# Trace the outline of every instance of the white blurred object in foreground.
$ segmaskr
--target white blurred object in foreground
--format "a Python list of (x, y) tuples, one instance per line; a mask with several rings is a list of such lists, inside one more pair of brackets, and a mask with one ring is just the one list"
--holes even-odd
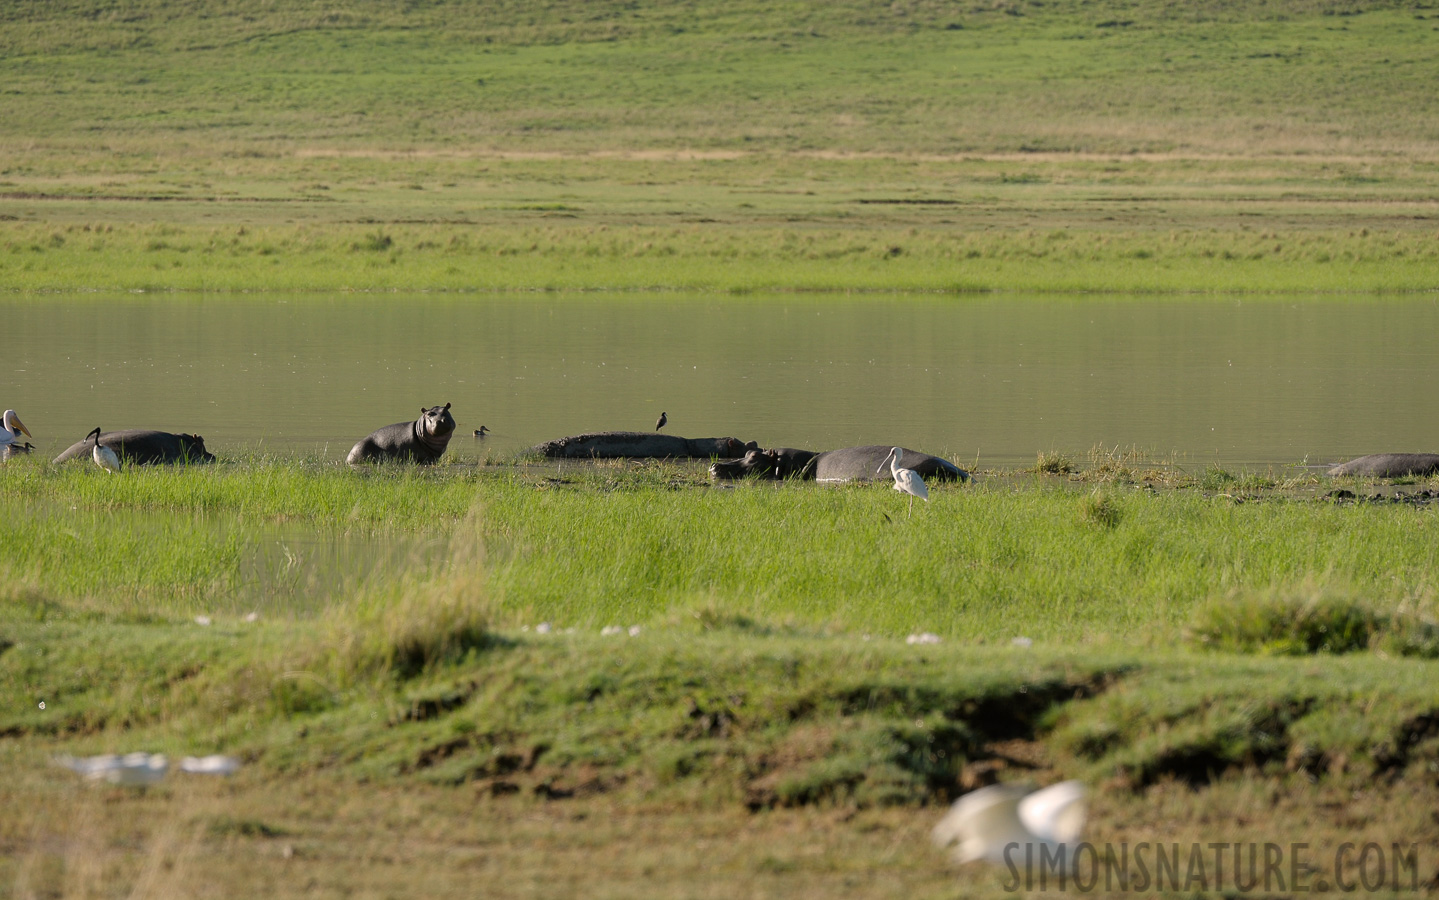
[(163, 779), (169, 767), (166, 755), (136, 752), (123, 755), (110, 754), (86, 758), (78, 758), (67, 756), (57, 757), (56, 762), (92, 781), (104, 781), (115, 785), (143, 786), (157, 783)]
[[(111, 754), (89, 757), (60, 756), (55, 759), (56, 763), (75, 772), (88, 780), (119, 785), (140, 786), (156, 784), (164, 778), (170, 768), (166, 755), (136, 752), (123, 755)], [(219, 755), (202, 757), (183, 757), (177, 766), (180, 770), (190, 774), (232, 775), (241, 768), (242, 762), (234, 757)]]
[(179, 764), (179, 768), (186, 773), (197, 774), (222, 775), (227, 776), (236, 773), (241, 767), (241, 761), (234, 757), (219, 755), (211, 755), (204, 757), (193, 757), (189, 756), (182, 758)]
[[(962, 796), (932, 831), (933, 840), (941, 849), (956, 845), (951, 857), (957, 864), (984, 859), (998, 865), (1010, 865), (1026, 859), (1026, 844), (1042, 845), (1052, 850), (1078, 843), (1086, 817), (1085, 788), (1080, 781), (1065, 781), (1037, 791), (1014, 785), (991, 785)], [(1035, 846), (1033, 859), (1038, 857), (1040, 846)]]

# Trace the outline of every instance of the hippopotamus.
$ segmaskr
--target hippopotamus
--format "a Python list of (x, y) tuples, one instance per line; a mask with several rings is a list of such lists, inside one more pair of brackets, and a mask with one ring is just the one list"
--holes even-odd
[(1334, 477), (1347, 476), (1363, 476), (1387, 478), (1410, 476), (1427, 476), (1439, 473), (1439, 454), (1425, 453), (1382, 453), (1368, 455), (1351, 460), (1330, 469), (1327, 474)]
[[(114, 451), (121, 460), (135, 465), (214, 462), (217, 458), (206, 450), (203, 437), (197, 434), (180, 434), (148, 429), (128, 429), (103, 433), (98, 436), (98, 444)], [(57, 464), (76, 458), (90, 459), (95, 445), (88, 435), (86, 438), (73, 444), (52, 461)]]
[(744, 442), (731, 437), (690, 439), (677, 436), (643, 432), (605, 432), (584, 434), (556, 439), (533, 447), (530, 452), (550, 458), (696, 458), (733, 457), (758, 448), (756, 442)]
[[(741, 458), (718, 461), (710, 466), (711, 476), (718, 478), (739, 478), (752, 475), (772, 479), (795, 477), (825, 482), (887, 480), (891, 477), (887, 468), (878, 473), (895, 446), (886, 444), (845, 448), (820, 453), (790, 448), (749, 451)], [(901, 447), (903, 466), (928, 479), (967, 481), (970, 474), (947, 460)]]
[(451, 403), (447, 403), (442, 407), (422, 408), (418, 420), (392, 424), (379, 429), (355, 444), (346, 459), (351, 466), (371, 460), (389, 460), (431, 464), (439, 460), (444, 453), (456, 426), (450, 411)]
[(795, 477), (814, 478), (814, 462), (822, 454), (818, 452), (792, 448), (749, 449), (741, 458), (715, 461), (710, 468), (711, 476), (718, 478), (733, 478), (754, 477), (779, 480)]

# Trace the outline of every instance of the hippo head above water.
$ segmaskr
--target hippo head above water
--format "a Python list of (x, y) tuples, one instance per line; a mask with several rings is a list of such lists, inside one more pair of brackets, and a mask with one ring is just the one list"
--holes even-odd
[(185, 460), (195, 462), (201, 461), (212, 462), (216, 460), (215, 456), (207, 451), (203, 437), (198, 434), (179, 434), (180, 456)]
[(741, 458), (716, 461), (710, 466), (711, 477), (726, 479), (735, 479), (749, 477), (772, 479), (783, 479), (793, 477), (813, 477), (812, 464), (818, 454), (812, 451), (789, 448), (774, 448), (770, 449), (749, 449)]
[(447, 402), (443, 407), (437, 406), (421, 409), (421, 415), (416, 421), (416, 431), (422, 440), (431, 439), (426, 442), (446, 443), (457, 425), (450, 412), (451, 404)]

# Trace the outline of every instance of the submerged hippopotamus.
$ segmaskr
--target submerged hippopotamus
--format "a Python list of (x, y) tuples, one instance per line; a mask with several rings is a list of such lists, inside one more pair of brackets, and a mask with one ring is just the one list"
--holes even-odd
[(1439, 473), (1439, 454), (1423, 453), (1382, 453), (1368, 455), (1351, 460), (1330, 469), (1327, 474), (1334, 477), (1347, 476), (1363, 476), (1387, 478), (1410, 476), (1427, 476)]
[(732, 457), (757, 448), (755, 442), (743, 442), (731, 437), (690, 439), (677, 436), (654, 433), (617, 431), (585, 434), (556, 439), (533, 447), (530, 452), (551, 458), (697, 458)]
[(813, 479), (815, 462), (821, 454), (817, 452), (791, 448), (749, 449), (742, 458), (719, 460), (711, 465), (710, 472), (713, 477), (731, 479), (751, 477), (779, 480), (795, 477)]
[[(887, 468), (880, 472), (894, 446), (886, 444), (844, 448), (821, 453), (790, 448), (749, 451), (741, 458), (718, 461), (710, 467), (712, 477), (729, 479), (751, 476), (773, 479), (796, 477), (826, 482), (884, 480), (891, 478)], [(968, 473), (947, 460), (901, 447), (903, 466), (928, 479), (967, 481), (970, 477)]]
[[(203, 437), (197, 434), (179, 434), (148, 429), (129, 429), (101, 433), (97, 443), (112, 450), (122, 461), (135, 465), (214, 462), (217, 458), (206, 450)], [(57, 464), (76, 458), (90, 459), (95, 445), (89, 435), (69, 447), (52, 461)]]
[(412, 422), (402, 422), (380, 428), (354, 445), (347, 458), (348, 464), (354, 465), (367, 461), (389, 460), (433, 464), (444, 454), (456, 426), (450, 411), (451, 404), (447, 403), (442, 407), (422, 408), (420, 417)]

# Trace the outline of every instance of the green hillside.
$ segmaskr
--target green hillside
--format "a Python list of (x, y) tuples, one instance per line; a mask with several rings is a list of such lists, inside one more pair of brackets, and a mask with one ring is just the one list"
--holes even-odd
[[(1417, 4), (913, 3), (462, 4), (139, 3), (121, 5), (9, 4), (0, 33), (0, 285), (13, 290), (135, 289), (224, 290), (627, 288), (868, 290), (1411, 291), (1439, 287), (1434, 199), (1439, 182), (1435, 73), (1439, 14)], [(481, 272), (444, 255), (457, 242), (507, 259)], [(230, 244), (261, 264), (165, 252)], [(345, 257), (352, 246), (394, 248), (382, 266)], [(228, 227), (276, 226), (260, 241)], [(408, 239), (368, 226), (419, 227)]]
[(448, 150), (621, 151), (685, 149), (907, 154), (945, 154), (1053, 151), (1088, 153), (1179, 152), (1197, 154), (1423, 153), (1439, 135), (1432, 79), (1439, 35), (1423, 7), (1384, 3), (1205, 4), (1052, 2), (1010, 3), (687, 3), (647, 5), (621, 2), (348, 4), (143, 2), (98, 9), (94, 4), (11, 4), (2, 38), (6, 142), (53, 141), (68, 150), (147, 150), (161, 154), (216, 145)]

